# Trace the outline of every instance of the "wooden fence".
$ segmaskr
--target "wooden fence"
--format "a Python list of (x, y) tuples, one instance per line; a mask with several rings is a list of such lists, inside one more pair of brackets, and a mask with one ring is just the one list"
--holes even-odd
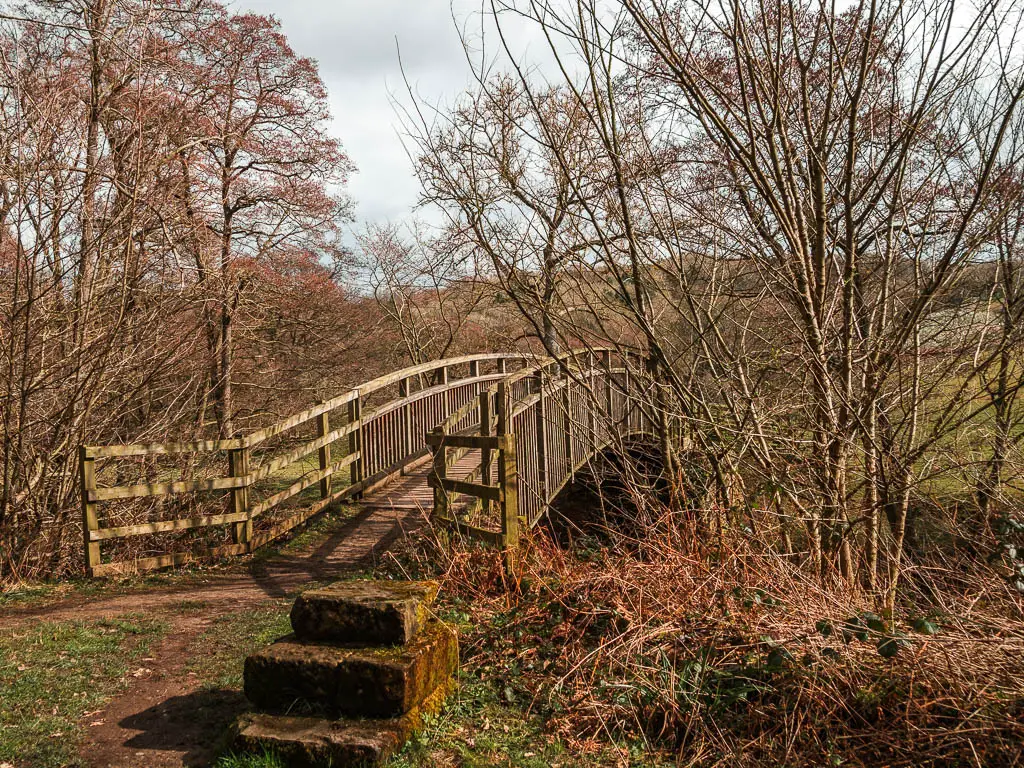
[[(367, 492), (429, 456), (427, 433), (437, 424), (450, 422), (464, 429), (471, 426), (481, 390), (511, 377), (513, 390), (523, 378), (509, 369), (535, 359), (524, 355), (480, 354), (430, 362), (383, 376), (268, 427), (238, 438), (180, 443), (86, 446), (80, 448), (80, 480), (84, 529), (85, 568), (90, 577), (147, 570), (203, 559), (248, 553), (296, 527), (332, 503)], [(173, 534), (196, 529), (222, 530), (227, 541), (184, 551), (160, 551), (164, 544), (156, 542), (157, 554), (140, 553), (104, 562), (103, 543)], [(165, 517), (159, 504), (146, 510), (123, 510), (117, 516), (103, 513), (105, 504), (143, 499), (163, 501), (167, 496), (217, 494), (219, 510), (204, 514)], [(319, 486), (319, 499), (290, 511), (283, 505), (314, 486)], [(161, 479), (157, 459), (175, 458), (180, 479)], [(124, 482), (124, 468), (106, 466), (126, 459), (136, 459), (135, 471), (149, 475)], [(195, 467), (215, 467), (220, 464), (228, 474), (193, 478)], [(282, 476), (295, 481), (278, 490), (273, 481)], [(315, 453), (315, 465), (306, 471), (306, 464)]]
[[(556, 495), (595, 454), (616, 441), (633, 435), (650, 434), (653, 428), (652, 416), (642, 404), (652, 399), (638, 396), (647, 382), (632, 373), (627, 359), (614, 360), (610, 349), (571, 353), (558, 360), (547, 358), (506, 377), (481, 392), (474, 401), (451, 413), (426, 439), (435, 452), (428, 482), (434, 490), (434, 517), (459, 530), (462, 534), (506, 548), (517, 545), (521, 526), (533, 527)], [(474, 469), (463, 477), (451, 477), (452, 468), (471, 451), (480, 457)]]

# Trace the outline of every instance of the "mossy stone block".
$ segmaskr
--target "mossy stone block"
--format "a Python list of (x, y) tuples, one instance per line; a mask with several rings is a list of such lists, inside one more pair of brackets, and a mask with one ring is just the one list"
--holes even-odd
[(403, 745), (421, 727), (423, 714), (438, 712), (450, 688), (449, 679), (428, 695), (420, 705), (398, 718), (370, 720), (332, 720), (310, 717), (251, 713), (242, 715), (236, 723), (233, 747), (239, 751), (259, 754), (268, 751), (277, 752), (292, 768), (309, 768), (372, 767), (381, 765)]
[(319, 643), (302, 642), (293, 636), (286, 637), (247, 658), (244, 669), (245, 694), (254, 705), (263, 710), (273, 712), (315, 711), (359, 717), (388, 718), (407, 713), (451, 677), (458, 666), (457, 638), (453, 630), (440, 622), (432, 621), (406, 645), (382, 648), (351, 648)]
[(408, 643), (426, 622), (429, 606), (437, 596), (438, 584), (431, 582), (348, 581), (335, 584), (325, 588), (305, 592), (298, 597), (291, 612), (291, 623), (296, 636), (299, 640), (320, 641), (365, 645), (394, 645)]

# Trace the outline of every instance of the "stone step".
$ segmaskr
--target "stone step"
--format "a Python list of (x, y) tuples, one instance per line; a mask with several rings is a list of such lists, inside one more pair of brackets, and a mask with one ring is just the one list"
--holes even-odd
[(437, 595), (438, 585), (432, 582), (347, 581), (324, 588), (305, 592), (298, 597), (291, 612), (291, 624), (298, 640), (323, 641), (363, 645), (394, 645), (408, 643), (422, 627), (427, 619), (429, 607)]
[(452, 629), (438, 621), (430, 621), (408, 644), (383, 648), (352, 648), (300, 641), (294, 636), (288, 636), (247, 658), (244, 667), (244, 688), (246, 696), (259, 709), (271, 712), (294, 712), (311, 711), (360, 717), (385, 718), (396, 717), (410, 711), (454, 674), (458, 665), (458, 645), (456, 635)]
[(408, 739), (421, 727), (423, 714), (438, 712), (453, 682), (449, 679), (445, 681), (418, 705), (400, 717), (387, 719), (328, 720), (323, 718), (255, 713), (242, 715), (236, 723), (233, 747), (237, 751), (261, 754), (268, 751), (276, 753), (292, 768), (372, 768), (382, 765), (390, 756), (399, 751)]

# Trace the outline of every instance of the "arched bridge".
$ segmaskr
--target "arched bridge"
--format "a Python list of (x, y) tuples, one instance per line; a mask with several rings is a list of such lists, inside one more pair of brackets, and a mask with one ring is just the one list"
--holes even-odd
[(650, 430), (650, 420), (637, 395), (644, 382), (632, 377), (627, 361), (606, 350), (585, 350), (553, 359), (517, 354), (482, 354), (446, 359), (410, 367), (373, 380), (267, 427), (233, 439), (171, 443), (83, 446), (79, 451), (86, 573), (96, 576), (166, 567), (194, 560), (248, 553), (273, 540), (340, 500), (431, 506), (434, 518), (468, 535), (506, 548), (516, 544), (523, 526), (534, 526), (557, 494), (585, 462), (614, 441)]

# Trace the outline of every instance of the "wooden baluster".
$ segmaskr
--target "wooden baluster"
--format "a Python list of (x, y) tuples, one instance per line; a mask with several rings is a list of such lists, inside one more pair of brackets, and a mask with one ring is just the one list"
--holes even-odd
[[(433, 448), (433, 473), (436, 479), (433, 491), (433, 497), (434, 517), (446, 520), (450, 519), (449, 499), (447, 491), (442, 487), (442, 483), (447, 477), (447, 449), (442, 441)], [(432, 429), (432, 433), (443, 435), (444, 431), (442, 426), (437, 426)]]
[(90, 499), (90, 492), (96, 489), (95, 464), (95, 458), (91, 455), (88, 447), (83, 445), (79, 452), (80, 489), (83, 515), (84, 561), (86, 575), (92, 577), (94, 568), (101, 563), (100, 543), (91, 541), (91, 532), (99, 529), (97, 510), (97, 504)]
[(606, 385), (606, 400), (605, 402), (606, 414), (610, 422), (614, 420), (613, 409), (613, 381), (610, 351), (605, 350), (602, 354), (602, 366), (605, 371)]
[[(326, 472), (331, 465), (331, 448), (329, 443), (321, 447), (318, 452), (319, 458), (319, 464), (321, 472)], [(323, 438), (330, 432), (329, 417), (329, 413), (325, 412), (318, 417), (318, 437)], [(329, 475), (320, 479), (320, 486), (321, 498), (325, 499), (329, 497), (331, 493), (331, 478)]]
[[(491, 435), (491, 424), (492, 420), (490, 394), (486, 391), (479, 393), (480, 429), (480, 434), (485, 437)], [(492, 481), (492, 453), (491, 448), (481, 448), (481, 484), (490, 485)], [(482, 504), (485, 517), (491, 513), (491, 500), (484, 499)]]
[[(413, 440), (412, 409), (411, 404), (407, 403), (401, 408), (402, 418), (402, 448), (401, 446), (403, 460), (412, 455), (413, 451)], [(405, 378), (399, 382), (399, 396), (407, 399), (410, 395), (410, 389), (411, 379)]]
[(628, 353), (623, 353), (624, 377), (624, 411), (625, 429), (628, 434), (632, 425), (632, 400), (631, 396), (632, 390), (632, 377), (630, 371)]
[(564, 451), (564, 456), (566, 464), (566, 474), (571, 478), (574, 474), (573, 443), (572, 427), (573, 425), (572, 402), (571, 393), (572, 379), (566, 375), (564, 387), (562, 391), (563, 423), (563, 428), (565, 436)]
[(507, 373), (507, 359), (503, 357), (498, 359), (497, 364), (498, 369), (498, 373), (503, 375)]
[[(451, 389), (446, 389), (443, 393), (441, 398), (442, 402), (441, 408), (442, 412), (438, 421), (445, 421), (453, 411), (451, 400)], [(446, 387), (449, 383), (449, 370), (447, 366), (442, 366), (439, 370), (439, 383)]]
[[(361, 405), (360, 398), (357, 393), (357, 397), (348, 403), (348, 424), (358, 423), (358, 428), (349, 434), (349, 456), (358, 454), (358, 458), (350, 464), (350, 484), (355, 485), (363, 479), (362, 433), (361, 414)], [(359, 498), (362, 494), (356, 494), (353, 498)]]
[(537, 447), (536, 448), (536, 456), (538, 471), (538, 492), (540, 497), (544, 502), (548, 501), (547, 494), (549, 484), (548, 479), (547, 434), (547, 412), (545, 398), (544, 374), (542, 369), (533, 378), (539, 395), (535, 410)]
[[(248, 474), (249, 452), (247, 448), (241, 448), (228, 451), (229, 465), (229, 474), (233, 477), (243, 477)], [(233, 523), (232, 534), (233, 543), (237, 544), (246, 545), (247, 552), (252, 538), (253, 524), (251, 518)], [(233, 513), (238, 514), (244, 514), (248, 512), (248, 481), (243, 487), (231, 489), (231, 494)]]

